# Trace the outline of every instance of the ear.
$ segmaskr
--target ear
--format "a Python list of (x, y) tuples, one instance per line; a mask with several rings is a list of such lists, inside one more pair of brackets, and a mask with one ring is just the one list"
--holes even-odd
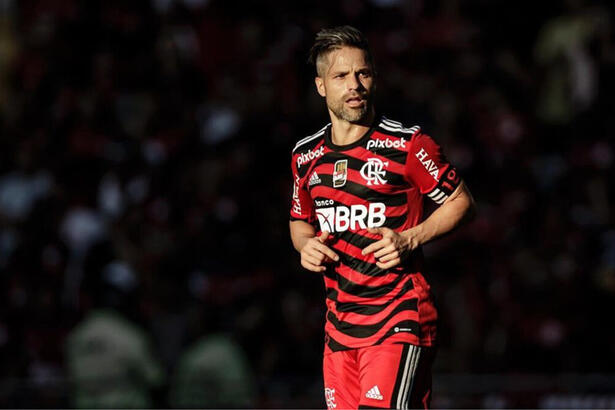
[(315, 82), (316, 88), (318, 92), (322, 97), (326, 97), (326, 92), (323, 79), (320, 77), (315, 77)]

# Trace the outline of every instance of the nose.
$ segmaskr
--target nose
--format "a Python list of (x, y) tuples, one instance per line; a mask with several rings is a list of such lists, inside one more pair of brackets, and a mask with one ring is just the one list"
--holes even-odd
[(359, 74), (352, 74), (354, 75), (349, 75), (348, 78), (347, 86), (349, 90), (358, 90), (362, 88), (362, 84), (359, 79)]

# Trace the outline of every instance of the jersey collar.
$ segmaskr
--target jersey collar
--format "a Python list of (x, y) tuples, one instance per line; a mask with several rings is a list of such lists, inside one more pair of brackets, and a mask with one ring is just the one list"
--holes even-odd
[(331, 137), (331, 133), (332, 125), (330, 124), (325, 131), (324, 137), (325, 145), (329, 148), (334, 151), (345, 151), (354, 148), (363, 144), (369, 139), (375, 130), (377, 126), (381, 121), (381, 115), (376, 115), (372, 124), (370, 128), (356, 141), (350, 144), (344, 145), (340, 145), (334, 144)]

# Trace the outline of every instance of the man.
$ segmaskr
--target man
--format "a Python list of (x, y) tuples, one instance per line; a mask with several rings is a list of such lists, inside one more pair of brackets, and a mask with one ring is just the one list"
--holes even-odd
[[(300, 254), (302, 266), (310, 271), (323, 273), (326, 290), (327, 319), (323, 367), (327, 408), (428, 408), (431, 400), (431, 365), (434, 356), (437, 317), (429, 287), (422, 274), (421, 245), (451, 231), (473, 214), (473, 199), (453, 166), (448, 163), (437, 144), (417, 126), (406, 128), (401, 123), (376, 115), (373, 103), (375, 84), (375, 66), (365, 38), (356, 28), (345, 26), (320, 31), (311, 50), (310, 61), (315, 64), (317, 74), (315, 81), (317, 91), (326, 100), (331, 122), (317, 133), (299, 141), (293, 150), (292, 165), (294, 183), (290, 228), (293, 245)], [(421, 222), (424, 195), (440, 206), (428, 218)]]
[[(152, 352), (148, 335), (139, 327), (134, 324), (129, 318), (135, 310), (137, 279), (131, 269), (124, 262), (112, 261), (98, 275), (94, 267), (91, 271), (85, 286), (91, 293), (95, 307), (70, 333), (66, 342), (67, 371), (71, 384), (71, 405), (76, 408), (150, 408), (157, 405), (156, 401), (163, 392), (164, 370)], [(109, 243), (105, 242), (95, 247), (97, 254), (91, 258), (102, 257)]]

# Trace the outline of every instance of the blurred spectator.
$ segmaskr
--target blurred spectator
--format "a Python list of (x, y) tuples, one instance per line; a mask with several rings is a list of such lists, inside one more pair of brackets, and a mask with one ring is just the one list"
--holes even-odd
[(181, 357), (175, 370), (171, 386), (170, 401), (171, 406), (175, 408), (251, 408), (255, 406), (256, 400), (256, 386), (254, 377), (247, 358), (241, 347), (227, 335), (221, 334), (212, 334), (197, 340)]
[(68, 375), (71, 386), (71, 403), (78, 408), (145, 408), (161, 404), (155, 402), (152, 397), (152, 391), (161, 388), (164, 378), (162, 369), (152, 354), (149, 338), (142, 330), (122, 315), (121, 311), (127, 311), (132, 303), (127, 299), (135, 296), (131, 293), (137, 284), (133, 273), (123, 264), (115, 262), (108, 265), (103, 272), (104, 288), (99, 290), (101, 299), (97, 301), (96, 306), (70, 334), (67, 339), (66, 346)]

